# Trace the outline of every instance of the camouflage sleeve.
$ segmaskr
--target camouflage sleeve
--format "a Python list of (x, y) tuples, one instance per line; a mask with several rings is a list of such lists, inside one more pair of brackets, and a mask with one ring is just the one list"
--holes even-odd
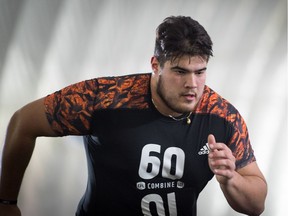
[(149, 90), (150, 75), (146, 74), (137, 74), (137, 75), (114, 77), (104, 77), (83, 81), (69, 86), (46, 97), (44, 102), (45, 104), (47, 117), (53, 129), (59, 136), (70, 135), (86, 135), (91, 133), (92, 124), (95, 122), (94, 115), (95, 111), (102, 109), (115, 109), (120, 107), (131, 108), (135, 107), (139, 108), (143, 108), (147, 107), (147, 103), (145, 103), (145, 96), (148, 94)]
[(231, 129), (229, 132), (230, 136), (228, 143), (226, 143), (232, 151), (236, 159), (236, 169), (239, 169), (243, 167), (256, 160), (254, 154), (250, 141), (248, 131), (246, 124), (244, 120), (236, 108), (226, 100), (219, 95), (210, 88), (206, 87), (205, 92), (203, 96), (203, 101), (206, 101), (202, 105), (197, 108), (199, 112), (205, 112), (213, 114), (225, 119)]
[(59, 136), (70, 135), (84, 135), (89, 133), (90, 127), (92, 120), (92, 116), (94, 108), (94, 105), (98, 87), (97, 80), (93, 79), (77, 83), (64, 88), (54, 93), (47, 96), (44, 101), (44, 104), (46, 108), (46, 112), (47, 118), (53, 129)]
[(233, 128), (232, 132), (232, 136), (229, 143), (228, 144), (229, 147), (232, 151), (236, 159), (236, 169), (239, 169), (255, 161), (256, 161), (255, 155), (250, 142), (248, 131), (246, 124), (243, 118), (239, 113), (233, 106), (232, 109), (231, 107), (232, 112), (228, 114), (227, 118), (229, 123), (231, 123)]

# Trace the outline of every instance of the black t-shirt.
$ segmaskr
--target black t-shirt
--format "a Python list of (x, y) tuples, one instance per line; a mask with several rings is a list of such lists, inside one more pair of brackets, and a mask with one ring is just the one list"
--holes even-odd
[(151, 74), (146, 73), (114, 77), (105, 77), (84, 81), (67, 87), (46, 97), (45, 102), (47, 117), (52, 127), (59, 136), (70, 135), (83, 135), (88, 165), (88, 181), (86, 191), (78, 206), (77, 215), (81, 216), (108, 215), (160, 215), (167, 216), (184, 215), (195, 216), (197, 207), (196, 203), (199, 194), (213, 175), (209, 167), (207, 157), (208, 153), (207, 138), (209, 134), (214, 134), (216, 141), (226, 143), (232, 151), (236, 159), (236, 165), (238, 169), (256, 160), (251, 147), (245, 122), (236, 109), (228, 102), (206, 86), (202, 97), (196, 109), (190, 116), (191, 121), (189, 125), (184, 117), (182, 121), (176, 121), (159, 113), (151, 102), (150, 82)]

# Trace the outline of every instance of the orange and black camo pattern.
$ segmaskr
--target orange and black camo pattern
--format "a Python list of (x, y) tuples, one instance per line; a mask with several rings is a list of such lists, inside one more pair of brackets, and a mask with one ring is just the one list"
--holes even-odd
[(93, 112), (96, 110), (106, 109), (129, 108), (145, 109), (149, 107), (149, 103), (147, 101), (147, 97), (150, 92), (149, 86), (150, 84), (150, 75), (146, 74), (139, 74), (136, 76), (130, 76), (110, 77), (87, 80), (69, 86), (46, 97), (44, 102), (48, 119), (53, 129), (60, 135), (83, 135), (88, 134), (92, 121), (94, 121), (93, 116)]

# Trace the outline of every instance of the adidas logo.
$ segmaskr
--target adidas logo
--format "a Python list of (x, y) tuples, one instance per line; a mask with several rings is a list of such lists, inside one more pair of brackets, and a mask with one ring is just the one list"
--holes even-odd
[(209, 154), (210, 150), (210, 148), (207, 142), (200, 150), (198, 153), (198, 155), (202, 155)]

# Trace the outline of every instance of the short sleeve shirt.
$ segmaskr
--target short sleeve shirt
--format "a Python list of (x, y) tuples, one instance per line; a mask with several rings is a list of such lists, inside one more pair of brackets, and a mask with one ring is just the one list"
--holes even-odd
[(88, 179), (86, 191), (78, 206), (77, 215), (157, 215), (161, 216), (176, 215), (196, 216), (198, 195), (213, 176), (208, 164), (207, 156), (209, 151), (207, 144), (207, 138), (209, 134), (214, 134), (216, 141), (225, 143), (232, 151), (236, 159), (236, 169), (242, 168), (255, 160), (246, 125), (238, 111), (226, 100), (206, 85), (203, 95), (196, 109), (190, 116), (191, 124), (187, 123), (186, 118), (180, 121), (176, 121), (159, 113), (151, 101), (150, 83), (151, 73), (112, 77), (104, 77), (83, 81), (69, 86), (46, 97), (44, 102), (46, 107), (46, 114), (52, 128), (59, 136), (74, 135), (83, 136), (86, 151), (88, 168)]

